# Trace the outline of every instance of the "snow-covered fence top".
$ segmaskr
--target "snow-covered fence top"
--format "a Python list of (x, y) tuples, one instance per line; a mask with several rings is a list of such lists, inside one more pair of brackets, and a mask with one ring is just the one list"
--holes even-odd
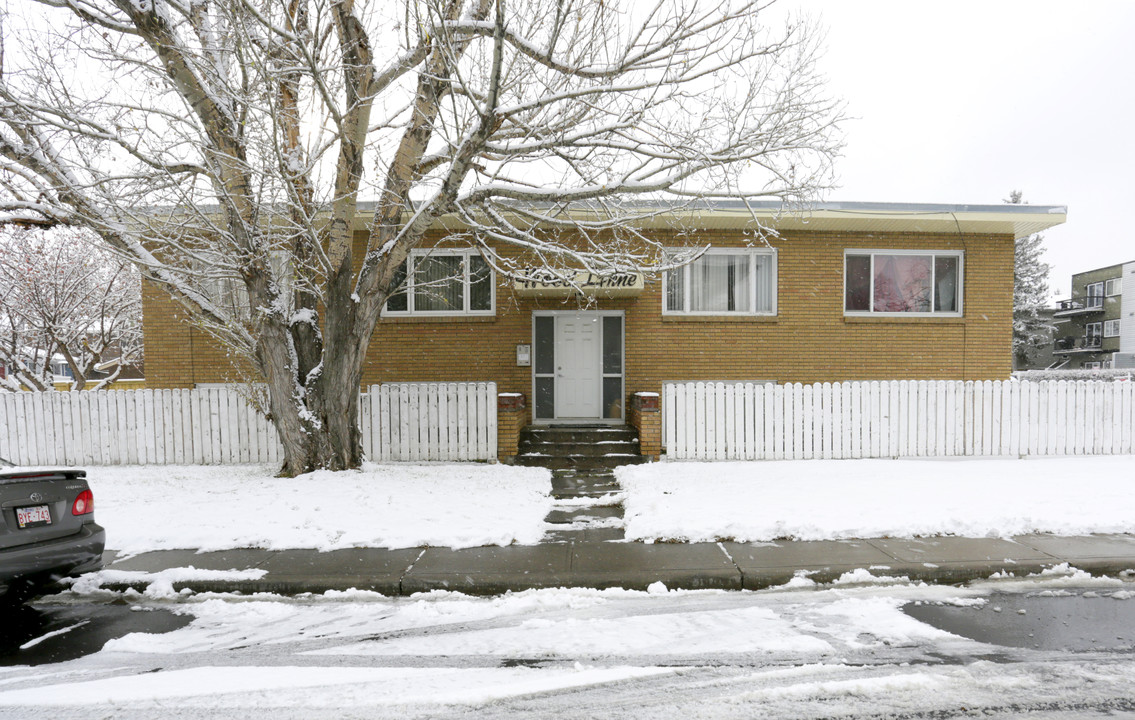
[[(204, 389), (21, 393), (0, 393), (0, 456), (21, 465), (204, 464), (277, 463), (283, 458), (274, 427), (233, 388)], [(484, 460), (496, 458), (496, 387), (494, 383), (373, 385), (360, 399), (360, 419), (364, 453), (373, 460)]]
[(776, 459), (1123, 454), (1135, 452), (1135, 382), (1106, 383), (1081, 381), (1031, 382), (894, 381), (782, 385), (747, 383), (666, 383), (663, 394), (664, 440), (667, 456), (673, 459)]

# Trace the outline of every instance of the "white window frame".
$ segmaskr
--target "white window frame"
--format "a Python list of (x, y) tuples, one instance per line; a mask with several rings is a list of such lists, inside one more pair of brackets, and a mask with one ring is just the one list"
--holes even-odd
[[(243, 280), (237, 277), (218, 277), (210, 280), (207, 289), (207, 293), (212, 301), (240, 318), (247, 320), (252, 316), (250, 298)], [(274, 278), (282, 284), (281, 290), (289, 307), (294, 289), (294, 275), (292, 271), (290, 254), (282, 250), (274, 250), (269, 253), (270, 268)]]
[(1103, 338), (1120, 337), (1120, 325), (1121, 321), (1117, 319), (1103, 321)]
[[(843, 290), (840, 301), (845, 316), (850, 317), (939, 318), (956, 318), (964, 316), (965, 251), (928, 249), (924, 250), (888, 249), (849, 249), (844, 250), (842, 273), (843, 277)], [(936, 257), (952, 257), (957, 259), (958, 274), (956, 293), (956, 311), (936, 311), (932, 310), (925, 312), (889, 312), (869, 310), (847, 310), (847, 259), (851, 256), (867, 256), (871, 257), (869, 295), (870, 305), (874, 306), (875, 257), (883, 255), (930, 256), (932, 266)], [(930, 304), (932, 309), (934, 304), (932, 299)]]
[[(483, 317), (496, 316), (496, 275), (492, 267), (486, 263), (490, 277), (490, 308), (486, 310), (471, 310), (470, 273), (470, 257), (481, 255), (476, 248), (436, 248), (426, 250), (412, 250), (407, 258), (405, 283), (398, 294), (405, 294), (407, 301), (407, 310), (390, 310), (385, 303), (381, 315), (388, 317), (421, 317), (425, 316), (444, 317), (479, 316)], [(415, 310), (415, 295), (414, 290), (415, 264), (418, 259), (425, 257), (462, 256), (463, 309), (459, 310)]]
[(1098, 321), (1085, 324), (1085, 337), (1103, 336), (1103, 322)]
[(1102, 308), (1105, 295), (1105, 282), (1100, 282), (1090, 283), (1085, 286), (1084, 308)]
[(1098, 361), (1083, 362), (1083, 369), (1090, 370), (1098, 370), (1102, 369), (1102, 364)]
[(72, 369), (66, 360), (61, 359), (57, 361), (53, 360), (50, 362), (52, 375), (56, 378), (60, 378), (64, 380), (74, 380), (74, 377)]
[(1119, 295), (1122, 293), (1122, 277), (1117, 278), (1112, 278), (1105, 281), (1105, 296), (1109, 297)]
[[(709, 317), (732, 316), (751, 317), (760, 316), (770, 317), (777, 315), (778, 295), (778, 259), (777, 250), (773, 248), (722, 248), (708, 248), (699, 258), (677, 269), (664, 272), (662, 280), (662, 315), (667, 316), (680, 316)], [(749, 275), (751, 279), (749, 290), (749, 307), (754, 309), (746, 311), (714, 310), (689, 310), (691, 294), (688, 290), (690, 283), (689, 271), (692, 266), (707, 255), (747, 255), (749, 259)], [(771, 260), (769, 296), (770, 309), (757, 310), (757, 291), (758, 287), (756, 265), (756, 257), (767, 257)], [(683, 273), (683, 310), (668, 310), (669, 273)]]

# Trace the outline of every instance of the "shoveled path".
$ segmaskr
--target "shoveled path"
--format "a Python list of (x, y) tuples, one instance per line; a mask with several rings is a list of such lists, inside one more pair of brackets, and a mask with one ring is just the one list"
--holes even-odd
[(624, 495), (611, 469), (552, 469), (552, 495), (555, 501), (553, 509), (545, 519), (550, 528), (543, 539), (544, 543), (555, 542), (619, 541), (625, 539), (624, 507), (623, 503)]
[(1095, 574), (1135, 575), (1135, 535), (1099, 535), (1079, 536), (1023, 535), (1011, 539), (958, 537), (738, 543), (651, 544), (578, 540), (521, 546), (467, 548), (353, 549), (335, 551), (246, 549), (203, 553), (185, 550), (151, 552), (118, 560), (108, 553), (106, 570), (137, 572), (105, 575), (107, 587), (142, 589), (157, 578), (149, 574), (188, 566), (201, 570), (262, 570), (264, 574), (256, 580), (206, 579), (174, 580), (185, 572), (170, 573), (174, 588), (200, 591), (297, 594), (353, 589), (370, 590), (393, 596), (439, 589), (484, 595), (552, 586), (643, 589), (659, 581), (669, 588), (757, 589), (783, 584), (801, 573), (819, 583), (830, 582), (853, 570), (864, 569), (876, 576), (895, 576), (933, 583), (961, 583), (1001, 572), (1023, 576), (1065, 563)]

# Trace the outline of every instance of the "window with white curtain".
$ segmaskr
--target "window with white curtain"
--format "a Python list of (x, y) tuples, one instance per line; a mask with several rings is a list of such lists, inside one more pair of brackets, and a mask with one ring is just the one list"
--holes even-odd
[(776, 313), (776, 251), (771, 249), (710, 249), (698, 259), (682, 267), (664, 274), (664, 314), (741, 315), (771, 315)]
[(492, 270), (476, 250), (436, 250), (414, 251), (399, 270), (403, 290), (388, 299), (385, 310), (386, 315), (418, 314), (441, 315), (494, 315), (495, 290)]
[[(211, 300), (234, 316), (247, 321), (251, 316), (250, 299), (244, 281), (238, 277), (215, 277), (206, 281), (205, 289)], [(284, 307), (290, 307), (294, 290), (294, 279), (290, 253), (282, 250), (269, 251), (269, 265), (273, 280), (279, 284), (279, 288), (284, 299)], [(202, 273), (209, 271), (202, 267)]]

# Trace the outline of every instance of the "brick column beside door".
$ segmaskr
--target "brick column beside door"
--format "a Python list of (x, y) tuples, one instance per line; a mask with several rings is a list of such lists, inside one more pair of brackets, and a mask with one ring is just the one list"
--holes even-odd
[(498, 393), (498, 460), (503, 463), (511, 464), (515, 462), (518, 451), (519, 433), (528, 423), (528, 417), (525, 394), (521, 393)]
[(662, 437), (660, 403), (660, 397), (658, 393), (650, 392), (639, 392), (632, 395), (631, 410), (629, 419), (631, 425), (635, 427), (639, 435), (640, 453), (652, 460), (658, 460), (662, 450)]

